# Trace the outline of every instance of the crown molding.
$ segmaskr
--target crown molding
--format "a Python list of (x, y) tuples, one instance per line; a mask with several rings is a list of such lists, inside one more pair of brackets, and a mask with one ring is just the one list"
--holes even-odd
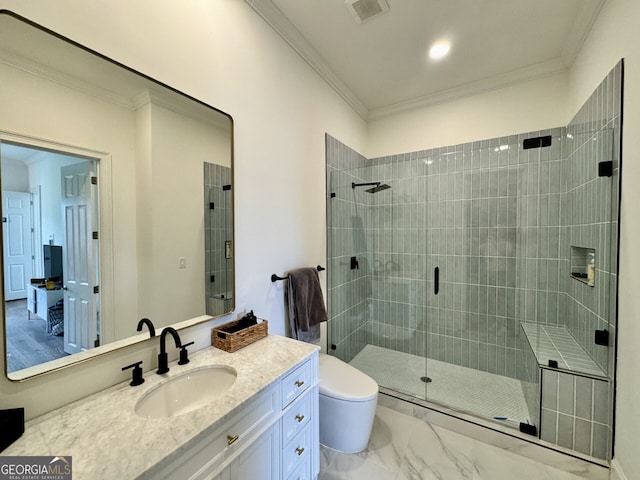
[(571, 65), (577, 56), (581, 49), (592, 27), (607, 0), (600, 0), (592, 7), (582, 9), (574, 22), (570, 33), (566, 41), (563, 46), (561, 57), (567, 66)]
[(326, 62), (295, 27), (274, 4), (271, 0), (243, 0), (293, 48), (365, 121), (374, 120), (420, 108), (477, 94), (545, 77), (566, 71), (577, 55), (606, 0), (600, 0), (594, 7), (582, 10), (574, 22), (572, 30), (560, 56), (556, 59), (477, 81), (424, 96), (374, 109), (368, 109), (346, 85), (339, 79)]
[(373, 120), (429, 106), (470, 96), (553, 75), (566, 71), (568, 67), (562, 59), (558, 59), (534, 65), (496, 76), (473, 82), (402, 102), (370, 110), (367, 119)]
[(303, 60), (315, 70), (319, 75), (323, 79), (366, 121), (368, 110), (365, 106), (357, 97), (335, 74), (327, 63), (298, 30), (270, 0), (244, 0), (248, 5), (301, 56)]
[(124, 95), (119, 94), (111, 90), (105, 89), (65, 73), (53, 68), (33, 61), (22, 56), (4, 51), (0, 55), (0, 63), (17, 69), (27, 73), (58, 84), (79, 92), (93, 96), (125, 108), (133, 109), (134, 105), (132, 99)]
[(174, 112), (178, 114), (212, 126), (224, 131), (230, 131), (231, 125), (231, 120), (229, 116), (221, 112), (206, 104), (202, 103), (175, 91), (163, 90), (152, 88), (147, 88), (134, 97), (133, 101), (135, 111), (148, 103), (159, 106)]

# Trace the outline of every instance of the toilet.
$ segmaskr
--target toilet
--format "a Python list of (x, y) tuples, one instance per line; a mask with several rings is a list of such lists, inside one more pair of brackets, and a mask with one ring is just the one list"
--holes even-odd
[(378, 393), (378, 384), (370, 377), (359, 370), (333, 356), (321, 353), (319, 360), (319, 428), (320, 444), (335, 450), (347, 453), (356, 453), (366, 449), (369, 441), (376, 409)]

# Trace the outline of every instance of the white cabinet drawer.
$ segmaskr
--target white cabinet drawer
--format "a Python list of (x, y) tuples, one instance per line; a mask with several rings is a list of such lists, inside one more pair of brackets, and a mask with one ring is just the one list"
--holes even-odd
[(192, 479), (200, 479), (209, 478), (213, 472), (219, 469), (234, 452), (255, 439), (256, 435), (260, 434), (273, 419), (279, 415), (280, 408), (279, 393), (275, 387), (257, 395), (237, 413), (232, 415), (206, 434), (202, 435), (195, 448), (191, 448), (187, 453), (180, 454), (162, 469), (162, 473), (156, 478), (183, 480), (187, 478)]
[(311, 480), (310, 469), (310, 457), (306, 457), (308, 458), (300, 465), (294, 471), (286, 480)]
[(283, 478), (288, 478), (291, 474), (299, 469), (301, 465), (310, 462), (311, 448), (311, 432), (310, 425), (307, 425), (296, 437), (283, 448), (283, 455), (282, 470)]
[(310, 386), (312, 381), (312, 366), (310, 361), (305, 362), (283, 378), (281, 383), (282, 395), (282, 408), (284, 408), (292, 402)]
[(282, 422), (282, 443), (286, 445), (293, 438), (306, 426), (310, 419), (312, 414), (312, 397), (309, 392), (290, 405), (283, 415)]

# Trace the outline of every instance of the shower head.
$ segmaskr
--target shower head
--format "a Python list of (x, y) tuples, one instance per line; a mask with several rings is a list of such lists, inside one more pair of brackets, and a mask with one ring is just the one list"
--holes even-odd
[(385, 184), (381, 184), (381, 182), (358, 183), (352, 182), (352, 189), (355, 189), (356, 187), (367, 186), (372, 186), (374, 187), (366, 190), (364, 190), (368, 193), (372, 193), (371, 194), (384, 190), (392, 188), (389, 185)]
[(365, 190), (367, 193), (371, 193), (371, 194), (379, 192), (391, 188), (388, 184), (378, 184), (377, 186), (369, 189)]

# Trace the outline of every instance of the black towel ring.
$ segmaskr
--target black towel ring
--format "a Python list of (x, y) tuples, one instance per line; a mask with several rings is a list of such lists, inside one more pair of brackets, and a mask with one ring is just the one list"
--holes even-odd
[[(281, 277), (275, 274), (272, 274), (271, 277), (271, 282), (275, 282), (281, 280), (285, 280), (289, 277)], [(326, 270), (325, 268), (319, 265), (316, 267), (317, 271), (322, 271)]]

